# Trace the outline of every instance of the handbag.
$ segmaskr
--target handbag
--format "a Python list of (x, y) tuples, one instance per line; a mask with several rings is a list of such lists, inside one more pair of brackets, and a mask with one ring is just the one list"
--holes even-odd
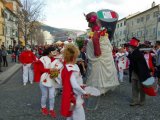
[(156, 81), (154, 77), (150, 77), (148, 78), (143, 82), (142, 83), (143, 86), (148, 87), (152, 87), (155, 83)]
[(151, 77), (149, 78), (143, 82), (142, 83), (143, 87), (142, 85), (142, 88), (145, 94), (149, 95), (150, 96), (157, 96), (158, 90), (159, 87), (158, 82), (154, 77)]

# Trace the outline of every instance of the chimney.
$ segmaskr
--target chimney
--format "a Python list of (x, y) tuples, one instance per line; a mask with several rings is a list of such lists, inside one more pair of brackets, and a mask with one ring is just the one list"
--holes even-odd
[(153, 1), (151, 8), (155, 7), (155, 2)]

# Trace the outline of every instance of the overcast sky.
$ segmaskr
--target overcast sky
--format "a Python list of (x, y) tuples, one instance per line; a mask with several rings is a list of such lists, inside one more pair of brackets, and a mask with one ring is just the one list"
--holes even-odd
[[(59, 28), (65, 28), (81, 30), (85, 30), (89, 27), (87, 27), (87, 23), (83, 14), (84, 13), (86, 14), (93, 11), (96, 12), (101, 9), (110, 9), (116, 11), (119, 15), (119, 19), (120, 19), (129, 15), (137, 12), (140, 11), (140, 12), (145, 11), (145, 10), (150, 8), (153, 1), (153, 0), (45, 0), (47, 3), (45, 10), (45, 15), (46, 17), (44, 21), (43, 22), (48, 25)], [(157, 4), (160, 4), (160, 0), (154, 0), (157, 6)]]

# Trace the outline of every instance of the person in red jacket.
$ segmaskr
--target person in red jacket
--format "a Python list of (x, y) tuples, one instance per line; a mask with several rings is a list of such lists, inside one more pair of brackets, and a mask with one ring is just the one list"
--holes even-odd
[(20, 54), (20, 58), (19, 59), (20, 61), (23, 65), (23, 85), (25, 86), (26, 85), (29, 80), (32, 85), (33, 83), (33, 71), (31, 67), (31, 65), (35, 60), (36, 62), (36, 57), (31, 50), (30, 46), (27, 45), (24, 51)]

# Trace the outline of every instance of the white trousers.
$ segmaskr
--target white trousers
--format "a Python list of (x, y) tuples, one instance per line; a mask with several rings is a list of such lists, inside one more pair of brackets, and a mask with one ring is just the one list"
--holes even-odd
[(29, 79), (30, 82), (33, 82), (33, 70), (31, 68), (31, 64), (25, 64), (27, 65), (23, 65), (23, 83), (27, 83)]
[(46, 107), (46, 104), (48, 96), (49, 94), (49, 109), (52, 110), (54, 109), (55, 95), (55, 88), (53, 87), (47, 87), (43, 85), (42, 85), (41, 81), (39, 85), (40, 87), (42, 96), (41, 97), (41, 107), (44, 108)]
[(85, 114), (83, 106), (81, 105), (82, 106), (76, 107), (74, 108), (72, 116), (67, 118), (67, 120), (85, 120)]
[(123, 82), (124, 70), (120, 70), (119, 72), (118, 70), (118, 77), (120, 82)]

